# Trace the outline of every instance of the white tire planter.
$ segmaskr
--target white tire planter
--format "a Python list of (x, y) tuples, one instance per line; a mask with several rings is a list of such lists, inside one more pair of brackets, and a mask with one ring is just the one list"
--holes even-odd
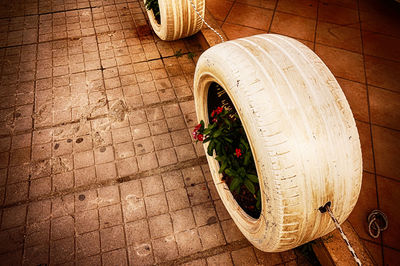
[[(160, 25), (156, 20), (152, 10), (147, 10), (147, 12), (152, 28), (161, 40), (171, 41), (183, 38), (196, 34), (201, 29), (203, 22), (193, 8), (189, 0), (159, 0), (159, 5), (161, 21)], [(198, 12), (204, 17), (205, 7), (205, 0), (192, 0)]]
[[(346, 220), (356, 203), (360, 191), (362, 178), (362, 161), (359, 137), (353, 116), (347, 101), (337, 81), (322, 61), (307, 47), (294, 39), (274, 34), (263, 34), (227, 42), (214, 46), (202, 54), (197, 64), (195, 75), (195, 103), (198, 120), (204, 120), (208, 125), (207, 95), (210, 86), (214, 81), (224, 88), (236, 109), (244, 127), (252, 149), (262, 192), (262, 209), (260, 218), (255, 219), (246, 214), (238, 205), (218, 172), (219, 164), (214, 158), (207, 156), (208, 161), (215, 185), (222, 201), (240, 230), (255, 247), (266, 252), (273, 252), (289, 250), (326, 234), (335, 229), (328, 214), (322, 214), (318, 209), (328, 202), (332, 203), (331, 208), (341, 224)], [(207, 143), (203, 147), (207, 150)]]

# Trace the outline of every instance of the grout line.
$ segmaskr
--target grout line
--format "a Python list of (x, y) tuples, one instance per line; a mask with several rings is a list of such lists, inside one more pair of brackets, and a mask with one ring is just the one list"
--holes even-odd
[[(96, 44), (100, 67), (102, 78), (102, 83), (104, 88), (105, 100), (106, 98), (107, 114), (110, 114), (110, 109), (109, 102), (106, 91), (107, 91), (105, 82), (104, 69), (101, 58), (98, 34), (96, 28), (94, 20), (93, 9), (89, 0), (91, 21), (92, 21)], [(101, 229), (100, 212), (100, 208), (98, 203), (96, 204), (97, 216), (99, 222), (99, 230), (98, 228), (100, 255), (100, 262), (103, 266), (103, 255), (102, 257), (103, 250), (101, 238)], [(94, 159), (94, 169), (96, 164), (95, 157), (95, 149), (93, 147), (92, 152)], [(125, 233), (125, 227), (123, 226), (124, 241), (126, 246), (127, 241)], [(74, 167), (74, 186), (75, 184), (75, 165)], [(96, 195), (98, 199), (98, 189), (95, 189)], [(92, 123), (89, 123), (90, 130), (92, 131)], [(97, 183), (97, 173), (95, 169), (95, 177)], [(123, 214), (122, 209), (122, 201), (121, 204), (121, 215)], [(113, 147), (114, 153), (114, 158), (116, 158), (115, 154), (115, 150)], [(114, 49), (112, 49), (114, 57), (115, 59)], [(112, 137), (112, 131), (110, 130), (111, 139)], [(120, 189), (118, 185), (118, 194)], [(77, 199), (74, 195), (74, 201)], [(118, 169), (116, 166), (116, 172)], [(120, 201), (122, 199), (119, 197)], [(114, 163), (116, 160), (114, 159)], [(88, 98), (89, 100), (89, 93)], [(108, 26), (108, 20), (107, 23)], [(118, 17), (119, 19), (119, 14)]]
[[(383, 128), (397, 132), (400, 132), (400, 129), (396, 129), (381, 125), (374, 123), (371, 122), (370, 125), (371, 125), (371, 129), (372, 131), (372, 126), (380, 127)], [(372, 132), (371, 133), (372, 135)]]
[[(186, 96), (184, 97), (183, 97), (156, 103), (144, 105), (139, 107), (135, 107), (130, 109), (131, 112), (136, 111), (145, 110), (158, 107), (161, 107), (165, 105), (185, 103), (193, 100), (195, 98), (192, 96)], [(10, 137), (24, 134), (41, 130), (54, 128), (63, 126), (72, 125), (79, 123), (82, 121), (77, 119), (69, 122), (58, 123), (58, 124), (34, 127), (34, 128), (28, 130), (20, 131), (16, 134), (14, 134), (0, 135), (0, 138), (6, 137)], [(106, 113), (105, 115), (100, 115), (93, 117), (89, 117), (88, 116), (87, 121), (94, 121), (98, 119), (102, 119), (107, 117)]]
[[(362, 27), (360, 11), (359, 7), (360, 3), (360, 0), (357, 0), (357, 4), (358, 18), (360, 25), (360, 34), (362, 50), (361, 50), (363, 58), (364, 76), (365, 80), (367, 97), (368, 111), (368, 116), (370, 128), (370, 137), (372, 154), (374, 169), (375, 186), (376, 196), (376, 200), (378, 209), (380, 209), (378, 183), (376, 171), (376, 158), (374, 146), (373, 135), (371, 116), (370, 100), (370, 96), (368, 87), (368, 81), (366, 71), (365, 55), (364, 50), (364, 43), (362, 31)], [(382, 259), (383, 266), (385, 262), (384, 255), (383, 242), (383, 238), (381, 235), (380, 240)]]
[(153, 169), (135, 173), (134, 174), (122, 177), (118, 177), (114, 179), (111, 179), (78, 187), (57, 191), (52, 192), (46, 195), (36, 197), (36, 198), (25, 200), (1, 206), (0, 210), (3, 209), (16, 206), (23, 204), (42, 201), (42, 200), (53, 199), (60, 197), (85, 191), (104, 187), (134, 180), (140, 180), (153, 175), (161, 174), (186, 168), (190, 167), (199, 166), (207, 163), (206, 156), (201, 156), (196, 158), (185, 161), (182, 161), (175, 164), (159, 167)]
[(274, 5), (273, 13), (272, 15), (270, 24), (268, 28), (267, 33), (270, 33), (271, 31), (273, 21), (275, 17), (275, 13), (276, 15), (279, 0), (276, 0), (275, 7)]
[(400, 129), (396, 129), (385, 126), (378, 124), (374, 123), (358, 119), (355, 118), (356, 121), (367, 124), (371, 126), (374, 126), (386, 129), (397, 132), (400, 132)]
[[(36, 96), (37, 80), (36, 80), (38, 60), (38, 46), (36, 46), (35, 66), (34, 79), (33, 99), (32, 112), (34, 112), (36, 104)], [(24, 234), (27, 235), (28, 225), (28, 216), (29, 204), (26, 205), (26, 210), (24, 226)], [(32, 175), (29, 170), (28, 188), (27, 197), (28, 201), (30, 197), (31, 185), (31, 177)], [(22, 265), (24, 262), (25, 253), (26, 245), (26, 238), (24, 237), (22, 245), (23, 249), (22, 258)], [(49, 222), (49, 239), (48, 254), (49, 254), (47, 263), (48, 262), (49, 264), (50, 258), (50, 239), (51, 225)], [(31, 146), (30, 153), (30, 161), (32, 161), (33, 157), (33, 150)], [(31, 126), (33, 129), (34, 125), (34, 120), (32, 116), (31, 122)], [(33, 139), (33, 133), (32, 131), (30, 141), (31, 141), (31, 145), (32, 147)], [(37, 42), (39, 38), (39, 28), (37, 28)], [(37, 18), (38, 24), (39, 22), (39, 18)], [(15, 134), (11, 137), (14, 138)]]
[(90, 1), (88, 1), (89, 5), (90, 6), (85, 7), (68, 9), (54, 11), (50, 11), (41, 13), (39, 10), (40, 8), (40, 4), (38, 4), (37, 11), (37, 13), (35, 14), (28, 14), (24, 15), (10, 16), (0, 17), (0, 19), (8, 19), (22, 17), (27, 17), (44, 15), (61, 13), (64, 12), (76, 11), (78, 10), (91, 9), (110, 6), (115, 6), (123, 4), (136, 3), (138, 2), (133, 0), (132, 1), (128, 1), (120, 3), (115, 3), (99, 5), (91, 6)]
[(45, 15), (56, 14), (66, 12), (70, 12), (82, 10), (88, 9), (92, 9), (91, 8), (90, 6), (86, 7), (78, 8), (69, 9), (54, 11), (44, 12), (42, 13), (38, 12), (38, 14), (33, 14), (28, 16), (40, 16)]
[(388, 179), (394, 182), (400, 183), (400, 180), (395, 178), (385, 176), (377, 173), (376, 175), (378, 180), (378, 175), (381, 179), (382, 178)]
[[(67, 40), (65, 41), (97, 36), (95, 35), (97, 34), (91, 34), (87, 35), (83, 35), (80, 37), (71, 37), (56, 39), (51, 40), (26, 44), (21, 44), (17, 45), (7, 46), (0, 47), (0, 51), (2, 49), (16, 48), (16, 47), (36, 45), (61, 41)], [(321, 45), (328, 47), (346, 51), (349, 52), (361, 55), (363, 55), (364, 54), (353, 50), (351, 50), (346, 48), (342, 48), (332, 45), (324, 43), (316, 42), (314, 42), (314, 45), (318, 44)], [(379, 59), (388, 61), (393, 63), (400, 64), (400, 60), (396, 60), (378, 56), (375, 55), (365, 54), (366, 56), (373, 57)], [(266, 31), (261, 29), (234, 23), (229, 22), (225, 22), (228, 24), (235, 25), (261, 31)], [(151, 61), (159, 59), (174, 57), (174, 55), (164, 57), (160, 55), (160, 58), (146, 60), (144, 61), (139, 61), (134, 63), (137, 63)], [(98, 36), (102, 36), (111, 33), (115, 33), (115, 31), (108, 31), (103, 33), (99, 33)], [(286, 36), (299, 40), (307, 41), (310, 42), (310, 40), (308, 40), (296, 37), (292, 37), (288, 35)], [(270, 33), (270, 29), (266, 32)], [(181, 55), (185, 55), (188, 53), (184, 53)], [(271, 27), (272, 25), (272, 19), (271, 21)], [(374, 87), (375, 85), (370, 84)]]
[[(338, 49), (357, 54), (362, 55), (361, 53), (354, 50), (346, 49), (348, 48), (343, 48), (328, 44), (319, 42), (316, 42), (316, 39), (314, 42), (314, 50), (315, 48), (316, 43), (317, 44), (332, 48)], [(388, 61), (395, 63), (400, 64), (400, 60), (395, 60), (383, 57), (378, 57), (380, 56), (365, 54), (368, 56)], [(235, 25), (252, 29), (260, 31), (266, 31), (261, 29), (248, 26), (241, 24), (234, 23), (230, 22), (225, 22), (228, 24)], [(289, 35), (284, 35), (293, 38), (297, 40), (307, 41), (308, 42), (312, 42), (312, 41), (296, 37), (293, 37)], [(281, 33), (271, 32), (270, 29), (266, 32), (270, 33), (274, 33), (279, 34)], [(337, 26), (341, 27), (344, 25), (340, 25), (336, 24)], [(294, 14), (286, 13), (287, 14), (293, 15)], [(271, 27), (272, 25), (272, 19), (271, 21)], [(279, 12), (284, 13), (286, 12), (283, 12), (279, 11)], [(308, 19), (310, 19), (309, 16)], [(316, 37), (316, 32), (315, 35)]]
[[(176, 104), (185, 103), (193, 100), (193, 96), (184, 96), (186, 97), (176, 98), (178, 99), (169, 100), (157, 103), (145, 105), (139, 107), (131, 108), (131, 111), (136, 111), (148, 109), (165, 106), (163, 105)], [(75, 120), (65, 123), (61, 123), (53, 125), (45, 126), (39, 126), (29, 130), (20, 131), (15, 134), (0, 135), (0, 138), (16, 136), (32, 132), (36, 132), (41, 130), (55, 128), (53, 127), (58, 127), (80, 123), (80, 120)], [(370, 123), (366, 121), (358, 119), (354, 119), (359, 122), (368, 124), (371, 126), (376, 126), (397, 132), (400, 132), (400, 130), (381, 125), (374, 123)], [(94, 121), (98, 119), (102, 119), (108, 117), (105, 115), (97, 115), (99, 116), (92, 117), (88, 117), (87, 121)]]
[(315, 28), (314, 37), (313, 50), (315, 53), (317, 38), (318, 22), (319, 18), (319, 11), (320, 1), (318, 0), (317, 3), (317, 12), (316, 17)]
[(222, 254), (222, 253), (235, 251), (243, 248), (251, 246), (248, 241), (245, 239), (244, 240), (240, 240), (227, 244), (212, 248), (202, 251), (183, 257), (173, 260), (160, 263), (156, 264), (157, 265), (178, 265), (197, 260), (198, 259), (207, 258), (216, 255)]
[[(124, 241), (124, 246), (126, 262), (128, 265), (130, 264), (129, 259), (129, 246), (127, 234), (126, 230), (126, 226), (128, 223), (125, 218), (125, 211), (124, 211), (122, 195), (121, 190), (121, 186), (117, 185), (121, 215), (122, 221), (122, 225)], [(131, 30), (137, 31), (137, 25), (131, 12), (131, 9), (128, 8), (129, 15), (131, 16), (134, 26)], [(146, 217), (146, 223), (148, 228), (150, 229), (148, 220), (146, 207), (143, 196), (143, 206), (145, 211)], [(121, 86), (122, 85), (121, 80), (120, 70), (117, 65), (116, 69)], [(116, 153), (117, 153), (116, 149), (114, 148), (112, 143), (114, 158), (118, 158)], [(115, 167), (116, 175), (119, 176), (119, 171), (118, 167)], [(121, 16), (118, 12), (118, 19), (122, 26)], [(125, 94), (122, 88), (121, 91), (124, 100), (126, 99)], [(104, 264), (103, 257), (101, 253), (100, 257), (102, 265)], [(100, 62), (101, 64), (101, 59), (99, 45), (98, 46)], [(140, 180), (139, 183), (142, 193), (143, 193), (142, 185)], [(112, 48), (113, 53), (115, 59), (116, 58), (114, 48)], [(100, 238), (100, 251), (102, 254), (101, 242)], [(145, 111), (143, 116), (146, 116), (146, 120), (148, 121), (147, 116)], [(153, 247), (151, 246), (151, 253), (153, 253)], [(98, 40), (96, 35), (96, 41), (98, 45)], [(97, 179), (97, 170), (96, 172), (96, 181)], [(100, 212), (98, 215), (100, 221)], [(131, 64), (133, 68), (133, 64), (131, 61), (130, 66)], [(110, 131), (111, 135), (112, 138), (112, 131)], [(135, 160), (137, 164), (136, 155)], [(128, 51), (129, 54), (128, 45), (127, 47)], [(106, 67), (102, 71), (106, 70)], [(130, 142), (134, 142), (132, 139)], [(99, 220), (99, 225), (101, 225), (100, 222)], [(148, 231), (149, 235), (150, 237), (150, 233)], [(151, 240), (149, 244), (151, 245)], [(134, 75), (136, 76), (136, 72)], [(100, 235), (100, 228), (99, 233)], [(124, 37), (125, 39), (125, 33)], [(105, 89), (107, 92), (106, 88)], [(107, 99), (107, 94), (106, 97)]]
[(372, 241), (374, 240), (367, 239), (360, 237), (358, 237), (362, 240), (376, 245), (391, 249), (395, 251), (400, 252), (400, 249), (395, 248), (384, 244), (380, 245), (382, 244)]
[[(140, 188), (143, 195), (143, 206), (146, 217), (145, 219), (148, 230), (148, 236), (149, 234), (150, 238), (148, 241), (150, 248), (150, 253), (153, 259), (153, 263), (155, 261), (154, 250), (153, 243), (152, 243), (148, 213), (147, 212), (147, 207), (146, 207), (144, 194), (142, 182), (140, 180), (139, 182)], [(145, 18), (147, 26), (149, 23), (147, 13), (143, 8), (142, 3), (140, 3), (140, 7)], [(128, 266), (130, 264), (129, 259), (129, 248), (127, 240), (125, 237), (126, 243), (126, 253)], [(135, 26), (135, 30), (138, 35), (139, 40), (143, 48), (141, 37), (137, 31), (138, 26), (135, 19), (133, 19), (134, 26)], [(126, 238), (126, 233), (125, 229), (127, 222), (125, 222), (125, 217), (124, 212), (122, 212), (124, 224), (124, 234)], [(166, 192), (164, 188), (164, 193), (167, 203), (168, 210), (169, 210), (168, 201), (166, 197)], [(132, 18), (134, 17), (134, 15), (131, 11), (131, 9), (128, 10)], [(146, 60), (147, 63), (153, 61), (158, 60), (160, 59), (154, 59), (150, 60)], [(157, 154), (155, 150), (154, 149), (154, 153), (156, 157), (157, 163), (158, 161)], [(144, 116), (145, 116), (147, 121), (148, 121), (147, 114), (148, 113), (144, 112)], [(157, 44), (156, 46), (156, 41), (154, 40), (154, 44), (159, 52)], [(120, 198), (122, 211), (123, 211), (122, 202), (122, 198)], [(160, 57), (161, 61), (162, 60), (162, 56), (160, 52), (159, 51)], [(117, 177), (118, 175), (118, 167), (116, 167)], [(154, 34), (152, 31), (151, 35), (154, 39)], [(124, 96), (124, 92), (122, 89), (122, 93)], [(152, 142), (154, 147), (153, 139), (152, 137)], [(162, 184), (164, 187), (164, 183), (162, 180)], [(119, 192), (120, 190), (120, 186), (118, 186)], [(119, 69), (117, 68), (118, 73), (119, 73)], [(136, 157), (136, 151), (135, 153), (135, 159)], [(115, 153), (115, 148), (114, 151)]]
[[(22, 16), (6, 17), (0, 18), (1, 19), (8, 19), (20, 17), (35, 16), (45, 15), (49, 14), (53, 14), (72, 11), (97, 8), (111, 6), (115, 6), (123, 4), (135, 3), (135, 1), (130, 2), (117, 3), (100, 6), (86, 7), (85, 8), (69, 9), (51, 12), (47, 12), (38, 14), (31, 14)], [(394, 38), (399, 39), (400, 39), (400, 36), (391, 35), (384, 33), (375, 31), (367, 30), (363, 30), (363, 32), (367, 32), (374, 33)], [(245, 5), (249, 6), (254, 7), (266, 10), (274, 11), (274, 14), (277, 7), (277, 3), (274, 9), (261, 7), (256, 5), (248, 4)], [(286, 11), (283, 11), (279, 10), (279, 12), (284, 13), (289, 15), (298, 16), (304, 18), (311, 19), (310, 17), (297, 14), (290, 13)], [(333, 24), (334, 24), (338, 26), (339, 27), (346, 27), (350, 25), (344, 25), (331, 22), (328, 23)], [(336, 6), (343, 7), (341, 8), (352, 9), (354, 8), (350, 8), (343, 6), (333, 4)], [(393, 60), (391, 59), (386, 59), (389, 60)], [(236, 23), (232, 23), (230, 24), (234, 24)], [(221, 22), (225, 22), (225, 19), (224, 21)], [(3, 48), (2, 46), (0, 49)], [(318, 8), (319, 10), (319, 5)], [(241, 24), (236, 24), (239, 25)], [(26, 45), (28, 44), (23, 44)]]
[[(398, 91), (382, 87), (371, 84), (368, 84), (368, 86), (377, 88), (382, 90), (386, 90), (385, 91), (397, 94), (400, 94), (400, 91)], [(360, 83), (362, 84), (367, 85), (367, 83), (364, 84), (365, 83)], [(353, 81), (356, 82), (358, 81)], [(359, 83), (361, 82), (357, 82)]]
[(233, 0), (235, 1), (232, 3), (232, 5), (229, 10), (226, 16), (223, 21), (223, 24), (221, 25), (221, 29), (224, 23), (225, 23), (231, 12), (233, 8), (236, 3), (237, 0)]

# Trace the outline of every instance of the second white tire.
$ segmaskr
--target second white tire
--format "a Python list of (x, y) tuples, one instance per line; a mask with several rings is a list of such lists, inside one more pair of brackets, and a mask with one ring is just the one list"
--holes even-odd
[[(168, 41), (171, 41), (187, 37), (195, 34), (201, 29), (203, 22), (193, 8), (189, 0), (158, 0), (159, 4), (161, 23), (158, 23), (154, 15), (152, 10), (147, 10), (150, 22), (153, 29), (160, 39)], [(204, 17), (205, 9), (205, 0), (192, 0), (197, 10), (203, 18)]]
[(235, 200), (218, 172), (219, 164), (214, 158), (207, 156), (208, 161), (215, 185), (222, 201), (238, 227), (252, 244), (263, 251), (274, 252), (291, 249), (331, 232), (335, 228), (328, 214), (321, 213), (318, 208), (331, 201), (331, 207), (340, 223), (346, 220), (356, 203), (360, 192), (362, 177), (362, 162), (359, 136), (353, 116), (347, 101), (337, 81), (329, 70), (313, 51), (294, 39), (274, 34), (263, 34), (227, 42), (214, 46), (202, 54), (197, 64), (194, 82), (194, 96), (198, 119), (209, 123), (209, 111), (207, 105), (208, 91), (212, 83), (217, 83), (226, 91), (240, 117), (251, 146), (258, 174), (262, 199), (262, 208), (260, 218), (255, 219), (246, 214)]

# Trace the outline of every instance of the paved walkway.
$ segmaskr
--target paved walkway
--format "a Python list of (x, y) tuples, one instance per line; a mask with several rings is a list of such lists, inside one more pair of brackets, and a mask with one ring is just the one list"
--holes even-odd
[(195, 37), (175, 42), (162, 42), (154, 36), (147, 23), (141, 1), (45, 0), (10, 1), (2, 0), (0, 6), (0, 265), (123, 265), (172, 264), (205, 265), (306, 264), (303, 257), (292, 251), (276, 254), (263, 253), (255, 249), (246, 241), (233, 223), (216, 194), (202, 148), (192, 142), (190, 133), (196, 122), (192, 91), (193, 75), (196, 60), (202, 51)]
[[(297, 39), (315, 51), (333, 72), (345, 93), (355, 117), (361, 140), (364, 165), (363, 183), (360, 198), (349, 220), (379, 265), (400, 265), (400, 212), (397, 204), (400, 193), (400, 4), (392, 0), (207, 0), (207, 8), (222, 28), (228, 39), (243, 37), (266, 32), (282, 34)], [(378, 208), (388, 215), (389, 227), (377, 240), (368, 236), (367, 217), (370, 212)]]

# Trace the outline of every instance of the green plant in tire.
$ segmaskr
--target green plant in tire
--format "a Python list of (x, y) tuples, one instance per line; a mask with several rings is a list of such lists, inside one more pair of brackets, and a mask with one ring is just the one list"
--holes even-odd
[(215, 159), (219, 162), (220, 166), (219, 173), (223, 174), (223, 179), (228, 185), (236, 200), (243, 195), (250, 193), (254, 200), (255, 206), (247, 206), (250, 210), (254, 208), (259, 211), (261, 208), (261, 199), (256, 168), (250, 146), (243, 127), (237, 114), (218, 106), (211, 114), (212, 120), (206, 129), (203, 119), (195, 128), (193, 132), (193, 137), (198, 141), (209, 142), (207, 154), (212, 157), (215, 151), (216, 156)]
[(148, 10), (152, 10), (155, 17), (158, 23), (160, 24), (161, 20), (160, 17), (160, 13), (158, 0), (146, 0), (145, 5), (145, 6)]

